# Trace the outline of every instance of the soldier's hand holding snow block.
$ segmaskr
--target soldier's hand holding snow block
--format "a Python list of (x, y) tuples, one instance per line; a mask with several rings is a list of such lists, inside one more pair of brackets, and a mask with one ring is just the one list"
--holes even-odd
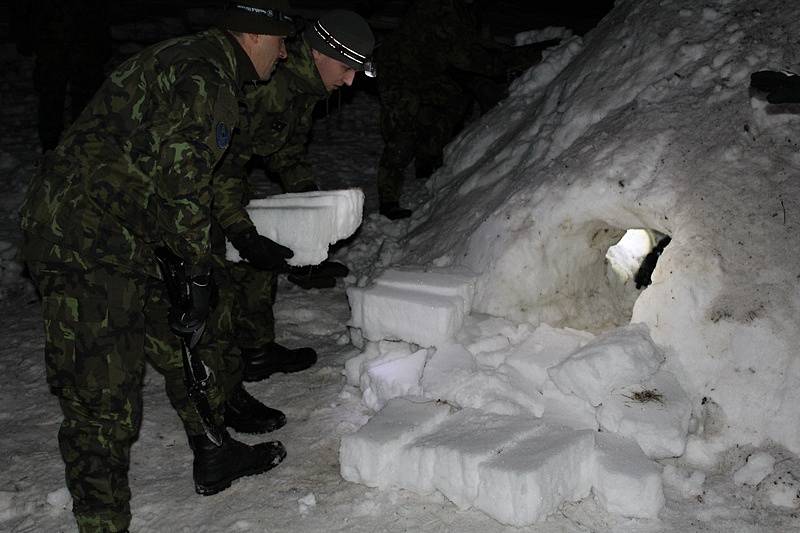
[(395, 399), (388, 402), (385, 407), (356, 432), (342, 437), (339, 455), (342, 477), (347, 480), (375, 487), (387, 488), (393, 486), (402, 486), (398, 481), (399, 471), (418, 468), (417, 464), (408, 464), (398, 460), (398, 451), (417, 436), (430, 432), (450, 415), (450, 406), (440, 402), (430, 402), (412, 401), (405, 399)]
[(594, 494), (601, 505), (610, 512), (637, 518), (656, 518), (664, 503), (663, 485), (660, 466), (648, 458), (634, 441), (606, 432), (596, 433), (596, 471), (593, 483)]
[[(291, 249), (295, 254), (287, 263), (295, 266), (319, 264), (327, 258), (329, 245), (351, 236), (361, 224), (362, 218), (364, 195), (360, 189), (342, 190), (284, 194), (252, 201), (246, 208), (259, 234)], [(227, 258), (232, 261), (239, 261), (240, 257), (236, 249), (229, 245), (227, 251)]]
[(568, 359), (547, 371), (561, 392), (575, 394), (595, 406), (600, 405), (612, 390), (645, 381), (656, 372), (665, 359), (664, 355), (652, 341), (647, 326), (643, 324), (634, 324), (614, 330), (599, 337), (575, 352)]
[(576, 431), (560, 429), (542, 425), (539, 433), (502, 450), (479, 466), (480, 484), (475, 506), (500, 522), (516, 526), (524, 526), (543, 519), (554, 512), (563, 502), (579, 500), (589, 495), (593, 481), (595, 464), (594, 445), (596, 432), (589, 430)]
[(683, 455), (686, 445), (691, 409), (691, 403), (686, 393), (672, 373), (662, 369), (650, 379), (640, 384), (615, 389), (605, 400), (597, 412), (597, 419), (603, 429), (634, 439), (649, 457), (656, 459)]

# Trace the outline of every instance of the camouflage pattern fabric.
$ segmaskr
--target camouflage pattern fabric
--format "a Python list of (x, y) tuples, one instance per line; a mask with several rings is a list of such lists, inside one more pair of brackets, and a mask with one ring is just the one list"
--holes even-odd
[[(169, 331), (166, 320), (168, 305), (163, 284), (158, 280), (124, 274), (114, 267), (92, 262), (68, 250), (58, 249), (52, 254), (62, 257), (59, 263), (28, 262), (30, 270), (42, 297), (45, 334), (45, 356), (48, 384), (59, 399), (64, 417), (58, 436), (68, 487), (74, 499), (73, 510), (81, 532), (123, 531), (130, 521), (128, 473), (130, 448), (137, 436), (142, 416), (141, 391), (145, 360), (149, 361), (165, 378), (167, 394), (190, 435), (202, 435), (203, 429), (198, 415), (186, 394), (178, 338)], [(226, 359), (217, 350), (210, 350), (201, 357), (217, 376), (236, 375), (236, 370), (225, 366), (231, 362), (238, 366), (238, 358)], [(209, 321), (206, 338), (226, 337), (218, 328), (230, 324), (216, 311)], [(210, 402), (222, 425), (223, 388), (231, 385), (223, 383), (211, 390)]]
[[(152, 47), (128, 60), (113, 72), (58, 146), (44, 161), (42, 171), (33, 179), (21, 211), (23, 228), (34, 235), (131, 272), (144, 272), (158, 278), (152, 249), (163, 244), (189, 263), (204, 267), (210, 263), (210, 231), (213, 170), (228, 147), (238, 116), (235, 49), (221, 31), (211, 30), (198, 35), (170, 40)], [(31, 249), (32, 259), (48, 259)]]
[(490, 76), (503, 75), (505, 67), (493, 51), (495, 45), (482, 39), (479, 33), (477, 21), (472, 7), (463, 0), (417, 0), (408, 9), (400, 25), (376, 50), (375, 55), (379, 72), (378, 84), (381, 113), (380, 123), (383, 138), (386, 145), (379, 164), (378, 186), (381, 202), (398, 201), (402, 188), (403, 174), (410, 161), (417, 157), (417, 169), (440, 166), (443, 148), (461, 128), (472, 103), (471, 97), (459, 82), (462, 73)]
[[(215, 179), (215, 226), (214, 249), (218, 256), (224, 256), (224, 235), (234, 235), (254, 227), (246, 211), (245, 207), (253, 197), (252, 184), (248, 182), (246, 167), (252, 156), (267, 157), (267, 169), (277, 174), (285, 191), (294, 192), (314, 183), (312, 169), (307, 157), (307, 143), (312, 124), (312, 114), (315, 104), (328, 96), (313, 59), (310, 47), (301, 37), (287, 44), (288, 59), (279, 66), (269, 83), (246, 86), (240, 106), (242, 110), (241, 127), (236, 133), (230, 150), (225, 156)], [(246, 263), (227, 263), (228, 279), (232, 284), (220, 284), (220, 292), (229, 295), (225, 300), (233, 303), (230, 309), (237, 345), (243, 348), (257, 348), (274, 340), (274, 320), (272, 309), (276, 279), (275, 273), (258, 270)]]
[[(153, 249), (163, 244), (201, 270), (212, 263), (210, 236), (213, 170), (225, 152), (238, 119), (241, 53), (222, 31), (214, 30), (165, 42), (141, 52), (116, 69), (65, 136), (58, 148), (49, 154), (30, 185), (21, 211), (24, 240), (22, 252), (43, 296), (48, 381), (60, 401), (65, 419), (58, 437), (80, 531), (121, 531), (130, 520), (127, 474), (130, 444), (135, 438), (141, 417), (140, 391), (144, 359), (148, 359), (165, 377), (168, 395), (190, 436), (203, 433), (199, 417), (186, 396), (178, 337), (168, 330), (166, 291), (158, 275)], [(239, 377), (240, 360), (226, 347), (231, 335), (230, 313), (221, 308), (211, 315), (198, 354), (220, 379), (208, 398), (221, 425), (225, 390)]]

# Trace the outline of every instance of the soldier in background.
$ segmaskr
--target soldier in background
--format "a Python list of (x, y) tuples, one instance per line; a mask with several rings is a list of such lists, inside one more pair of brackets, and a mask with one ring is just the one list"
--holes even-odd
[[(278, 176), (285, 192), (304, 192), (318, 190), (307, 154), (307, 144), (312, 125), (312, 115), (315, 105), (341, 86), (351, 86), (358, 71), (370, 70), (370, 59), (375, 40), (368, 23), (354, 11), (334, 10), (324, 14), (288, 45), (288, 59), (280, 66), (270, 83), (247, 87), (243, 105), (245, 118), (219, 172), (215, 205), (215, 215), (221, 231), (240, 252), (247, 262), (228, 264), (230, 287), (223, 287), (221, 292), (232, 291), (237, 295), (231, 300), (236, 343), (240, 347), (244, 365), (244, 381), (259, 381), (279, 372), (298, 372), (311, 366), (317, 361), (317, 353), (311, 348), (288, 349), (274, 341), (274, 319), (272, 311), (276, 276), (275, 249), (269, 240), (259, 236), (245, 209), (252, 196), (252, 183), (248, 183), (247, 164), (252, 156), (266, 157), (267, 169)], [(325, 262), (300, 280), (320, 286), (333, 286), (335, 276), (347, 275), (347, 268), (339, 263)], [(220, 254), (224, 254), (224, 241), (216, 244)], [(296, 273), (302, 269), (293, 268), (288, 271)]]
[(405, 168), (414, 159), (416, 178), (428, 178), (442, 163), (443, 149), (461, 129), (477, 100), (483, 112), (504, 97), (509, 73), (524, 64), (526, 68), (540, 61), (544, 43), (517, 49), (497, 43), (481, 34), (476, 3), (468, 0), (417, 0), (409, 7), (398, 28), (376, 49), (376, 61), (379, 72), (380, 126), (385, 145), (379, 164), (377, 179), (381, 214), (392, 220), (410, 217), (412, 211), (399, 206)]
[(19, 51), (26, 55), (34, 53), (36, 57), (34, 76), (34, 85), (39, 99), (37, 112), (38, 132), (43, 153), (57, 146), (65, 124), (65, 105), (69, 94), (69, 117), (67, 125), (76, 119), (105, 79), (104, 66), (111, 56), (109, 4), (106, 0), (33, 0), (29, 2), (12, 2), (12, 17), (11, 22)]
[[(203, 364), (217, 377), (232, 374), (228, 365), (240, 364), (224, 343), (230, 338), (230, 322), (213, 303), (215, 268), (210, 241), (214, 170), (226, 151), (239, 118), (240, 87), (247, 81), (269, 78), (278, 59), (287, 56), (283, 38), (295, 28), (285, 15), (287, 0), (241, 0), (226, 11), (218, 29), (159, 43), (130, 58), (113, 72), (54, 151), (49, 152), (29, 188), (22, 208), (23, 256), (42, 297), (47, 377), (52, 392), (57, 396), (64, 416), (58, 437), (75, 516), (80, 532), (126, 532), (131, 518), (128, 473), (131, 446), (137, 437), (142, 415), (141, 391), (146, 359), (164, 375), (168, 396), (183, 422), (194, 455), (193, 476), (197, 493), (214, 495), (240, 477), (264, 472), (280, 463), (287, 453), (279, 441), (249, 446), (234, 439), (224, 430), (226, 397), (223, 385), (209, 379), (203, 404), (188, 396), (178, 335), (188, 331), (200, 334), (206, 343), (196, 347)], [(155, 259), (158, 249), (166, 249), (181, 260), (181, 273), (189, 279), (187, 299), (170, 301)]]

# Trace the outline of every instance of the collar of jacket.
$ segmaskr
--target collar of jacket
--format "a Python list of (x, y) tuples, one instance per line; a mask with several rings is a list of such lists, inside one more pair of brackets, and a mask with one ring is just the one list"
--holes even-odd
[(237, 84), (240, 88), (246, 83), (261, 80), (251, 60), (236, 38), (228, 31), (221, 29), (219, 31), (223, 33), (232, 48), (233, 60), (235, 67)]
[(285, 64), (279, 67), (279, 69), (284, 68), (294, 75), (294, 77), (299, 83), (300, 92), (315, 95), (322, 99), (327, 98), (329, 94), (320, 75), (313, 58), (312, 49), (304, 37), (293, 40), (289, 47), (287, 60)]

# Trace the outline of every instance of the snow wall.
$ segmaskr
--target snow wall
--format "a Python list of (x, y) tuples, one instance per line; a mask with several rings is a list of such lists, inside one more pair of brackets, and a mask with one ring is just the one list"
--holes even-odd
[[(516, 80), (509, 98), (477, 121), (447, 148), (445, 165), (430, 181), (434, 196), (426, 219), (412, 231), (403, 263), (409, 265), (470, 270), (479, 275), (473, 310), (516, 320), (599, 331), (630, 322), (644, 322), (667, 355), (667, 366), (691, 395), (698, 424), (695, 447), (715, 452), (737, 443), (760, 443), (770, 439), (800, 453), (800, 239), (798, 235), (800, 216), (800, 117), (749, 95), (749, 75), (756, 70), (790, 68), (800, 60), (800, 3), (769, 0), (621, 0), (599, 26), (584, 38), (572, 37), (546, 56), (544, 62)], [(604, 255), (628, 228), (649, 228), (673, 237), (653, 272), (653, 284), (642, 292), (610, 281)]]

